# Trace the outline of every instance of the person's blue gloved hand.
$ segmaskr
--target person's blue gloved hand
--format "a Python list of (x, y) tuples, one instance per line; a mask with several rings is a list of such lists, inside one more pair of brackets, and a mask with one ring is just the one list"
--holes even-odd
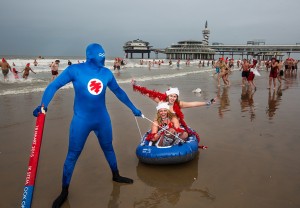
[[(41, 113), (43, 112), (41, 110), (42, 106), (38, 106), (33, 112), (33, 114), (36, 118), (40, 112)], [(45, 112), (47, 112), (47, 107), (44, 107)]]
[(138, 109), (135, 109), (133, 110), (132, 111), (135, 116), (141, 117), (142, 116), (142, 112)]

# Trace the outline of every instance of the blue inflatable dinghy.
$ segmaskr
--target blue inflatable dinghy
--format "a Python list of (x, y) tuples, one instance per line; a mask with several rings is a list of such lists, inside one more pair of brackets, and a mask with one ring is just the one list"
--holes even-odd
[(146, 140), (147, 136), (150, 132), (149, 130), (143, 137), (141, 141), (136, 150), (136, 154), (139, 160), (144, 163), (151, 164), (165, 165), (166, 164), (175, 164), (187, 162), (195, 158), (195, 157), (198, 153), (198, 141), (195, 135), (191, 135), (186, 141), (186, 142), (175, 145), (169, 146), (160, 147), (152, 144), (153, 143)]

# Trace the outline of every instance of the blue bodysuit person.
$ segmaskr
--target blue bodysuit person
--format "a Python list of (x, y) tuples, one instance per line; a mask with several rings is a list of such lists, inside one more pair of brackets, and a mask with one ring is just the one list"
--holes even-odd
[(42, 98), (41, 105), (36, 108), (33, 113), (36, 117), (41, 111), (43, 105), (46, 110), (49, 104), (57, 90), (72, 81), (75, 92), (74, 105), (73, 109), (74, 113), (70, 126), (68, 154), (64, 163), (62, 185), (62, 192), (54, 202), (52, 207), (60, 207), (64, 202), (68, 195), (68, 189), (76, 162), (81, 153), (87, 138), (90, 132), (94, 130), (112, 172), (114, 181), (122, 183), (133, 183), (132, 179), (120, 176), (118, 170), (116, 158), (112, 143), (112, 129), (110, 117), (106, 107), (105, 96), (107, 87), (115, 94), (117, 98), (130, 108), (135, 116), (142, 116), (141, 111), (136, 108), (130, 100), (127, 95), (120, 87), (117, 83), (111, 71), (105, 67), (105, 52), (100, 44), (89, 44), (86, 50), (86, 62), (84, 63), (70, 65), (52, 82), (46, 88)]

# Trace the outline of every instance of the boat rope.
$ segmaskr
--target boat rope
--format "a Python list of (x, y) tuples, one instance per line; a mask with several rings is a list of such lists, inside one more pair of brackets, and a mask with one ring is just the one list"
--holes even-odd
[[(136, 116), (135, 119), (139, 132), (141, 139), (142, 141), (143, 137), (140, 129), (140, 127), (138, 123)], [(143, 115), (142, 116), (143, 118)]]
[[(164, 128), (163, 127), (161, 131), (164, 131), (168, 133), (178, 139), (183, 140), (177, 136), (179, 135), (174, 134), (166, 129)], [(159, 127), (159, 125), (155, 123), (150, 119), (146, 117), (143, 115), (142, 114), (142, 118), (146, 119), (147, 120), (158, 127)]]

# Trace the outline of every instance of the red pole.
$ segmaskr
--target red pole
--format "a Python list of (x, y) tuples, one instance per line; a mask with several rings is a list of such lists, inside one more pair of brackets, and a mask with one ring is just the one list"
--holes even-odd
[(33, 139), (31, 149), (29, 161), (26, 177), (21, 206), (21, 208), (30, 208), (33, 196), (34, 187), (38, 164), (40, 149), (42, 141), (43, 132), (45, 120), (45, 116), (46, 116), (44, 109), (42, 107), (42, 113), (39, 113), (39, 114), (36, 120), (36, 126), (35, 126)]

